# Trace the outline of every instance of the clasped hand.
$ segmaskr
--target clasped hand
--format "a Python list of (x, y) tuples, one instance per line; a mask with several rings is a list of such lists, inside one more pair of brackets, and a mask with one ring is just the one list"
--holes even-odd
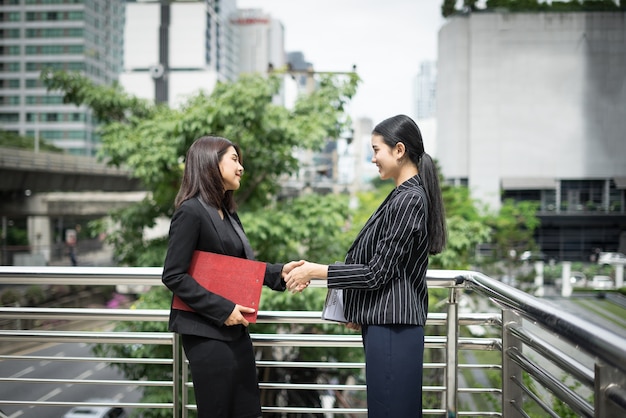
[(303, 260), (301, 260), (298, 265), (293, 268), (286, 276), (285, 280), (287, 287), (287, 289), (293, 293), (297, 293), (301, 292), (308, 287), (312, 278), (316, 277), (315, 272), (315, 268), (320, 265)]

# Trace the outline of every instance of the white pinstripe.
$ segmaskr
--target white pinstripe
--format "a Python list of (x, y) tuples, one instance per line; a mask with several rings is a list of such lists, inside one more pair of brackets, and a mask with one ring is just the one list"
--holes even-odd
[(346, 257), (345, 264), (334, 264), (329, 266), (328, 275), (328, 288), (344, 288), (344, 308), (346, 317), (349, 321), (361, 324), (402, 324), (425, 325), (428, 306), (428, 295), (426, 281), (428, 261), (427, 198), (419, 176), (414, 176), (393, 190), (367, 222), (355, 240)]

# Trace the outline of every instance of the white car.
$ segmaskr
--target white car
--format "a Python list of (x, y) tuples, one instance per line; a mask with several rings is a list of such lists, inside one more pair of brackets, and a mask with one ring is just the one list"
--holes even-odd
[(598, 261), (597, 259), (598, 264), (604, 265), (606, 264), (610, 265), (617, 264), (626, 264), (626, 257), (623, 253), (617, 252), (600, 252), (598, 255)]
[(591, 283), (591, 287), (595, 289), (610, 289), (614, 287), (614, 285), (613, 281), (610, 276), (601, 275), (597, 275), (592, 278)]
[[(110, 406), (88, 406), (75, 406), (62, 416), (65, 418), (127, 418), (128, 416), (124, 409), (120, 407)], [(110, 399), (90, 399), (84, 402), (87, 403), (96, 403), (109, 404), (113, 405), (117, 401)]]

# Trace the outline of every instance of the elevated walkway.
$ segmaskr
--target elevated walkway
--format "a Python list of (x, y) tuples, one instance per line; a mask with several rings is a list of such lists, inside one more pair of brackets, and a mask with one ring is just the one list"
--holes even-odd
[(0, 148), (0, 195), (7, 196), (15, 195), (16, 197), (25, 193), (37, 193), (63, 191), (138, 191), (143, 189), (138, 179), (131, 178), (131, 171), (126, 168), (110, 167), (95, 157), (77, 156), (46, 152), (35, 152), (27, 150), (10, 148)]
[[(429, 289), (446, 288), (447, 298), (440, 303), (442, 311), (429, 313), (426, 329), (426, 356), (424, 388), (425, 416), (482, 417), (576, 416), (606, 418), (626, 416), (626, 336), (617, 334), (548, 303), (476, 272), (429, 270), (428, 276)], [(176, 418), (185, 417), (195, 409), (187, 363), (181, 355), (178, 335), (163, 331), (141, 331), (140, 323), (165, 324), (169, 310), (17, 307), (0, 307), (0, 320), (5, 320), (5, 329), (0, 330), (0, 343), (27, 342), (132, 347), (127, 356), (105, 357), (92, 354), (70, 357), (46, 356), (24, 353), (0, 354), (0, 367), (15, 363), (26, 365), (39, 363), (102, 362), (109, 364), (142, 364), (149, 368), (164, 367), (159, 379), (138, 378), (96, 379), (55, 376), (33, 379), (21, 372), (0, 376), (0, 407), (5, 415), (19, 414), (24, 408), (65, 407), (87, 403), (82, 399), (64, 400), (51, 396), (45, 399), (31, 399), (29, 386), (42, 384), (92, 387), (131, 386), (140, 391), (156, 387), (164, 388), (169, 398), (122, 402), (116, 405), (131, 409), (166, 409)], [(260, 311), (258, 324), (252, 331), (263, 398), (263, 412), (269, 416), (295, 416), (299, 414), (340, 414), (344, 416), (366, 416), (367, 406), (364, 402), (363, 362), (340, 360), (328, 355), (335, 350), (361, 350), (361, 337), (341, 325), (321, 321), (319, 311)], [(83, 286), (144, 285), (161, 286), (161, 268), (81, 267), (0, 267), (0, 284)], [(68, 330), (47, 330), (19, 326), (28, 321), (72, 320), (134, 324), (133, 330), (98, 329), (94, 327)], [(459, 312), (460, 295), (470, 295), (478, 300), (481, 312)], [(140, 355), (147, 347), (167, 347), (162, 356)], [(297, 353), (306, 348), (318, 348), (319, 358), (302, 357)], [(483, 335), (472, 334), (469, 329), (477, 326), (485, 328)], [(307, 380), (294, 380), (294, 376), (308, 376)], [(257, 327), (274, 325), (272, 330)]]

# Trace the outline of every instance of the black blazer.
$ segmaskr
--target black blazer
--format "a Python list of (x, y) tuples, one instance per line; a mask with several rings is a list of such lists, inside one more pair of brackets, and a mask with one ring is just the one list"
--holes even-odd
[[(235, 303), (203, 288), (187, 273), (194, 251), (198, 250), (246, 258), (241, 250), (244, 246), (239, 237), (230, 230), (228, 217), (221, 219), (216, 208), (209, 206), (204, 207), (196, 197), (186, 201), (177, 209), (172, 218), (170, 227), (168, 248), (163, 270), (162, 281), (170, 290), (195, 311), (193, 312), (171, 309), (168, 330), (182, 334), (189, 334), (224, 340), (232, 340), (247, 332), (247, 328), (243, 325), (229, 326), (223, 324), (234, 308)], [(281, 274), (283, 264), (273, 264), (267, 263), (264, 284), (275, 290), (284, 291), (286, 286)], [(229, 215), (243, 230), (239, 217), (235, 213)]]

